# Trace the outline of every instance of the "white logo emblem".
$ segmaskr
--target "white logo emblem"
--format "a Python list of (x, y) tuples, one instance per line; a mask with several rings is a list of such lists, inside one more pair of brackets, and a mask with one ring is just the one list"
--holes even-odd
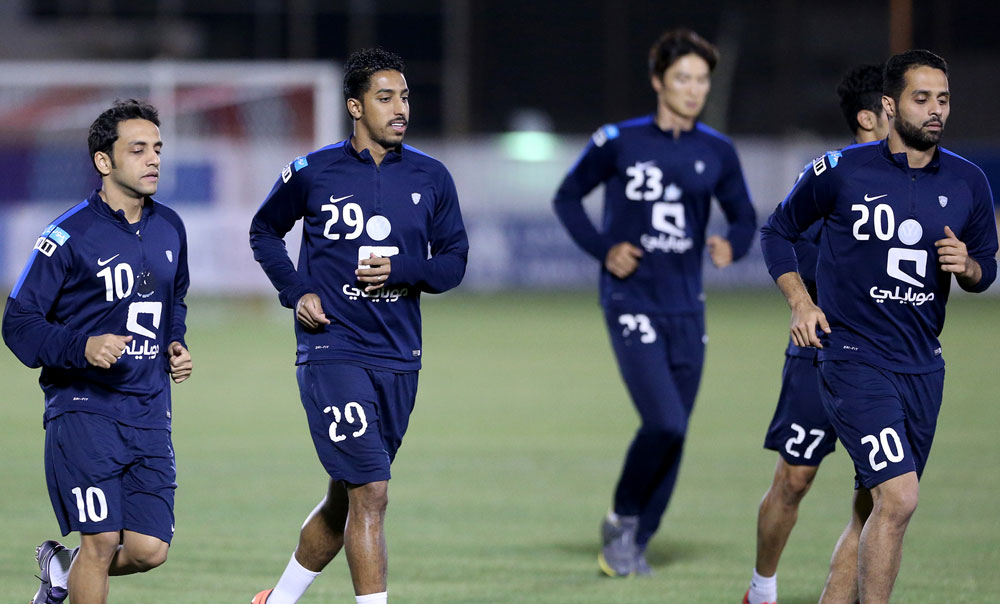
[(663, 200), (672, 202), (680, 199), (682, 195), (682, 189), (672, 182), (665, 190)]
[(900, 241), (905, 245), (913, 245), (919, 242), (922, 236), (922, 228), (919, 222), (913, 219), (907, 219), (899, 225), (898, 234)]
[(866, 193), (864, 197), (864, 201), (869, 202), (877, 200), (887, 196), (887, 194), (884, 194), (876, 196), (870, 196)]
[(706, 166), (704, 161), (700, 160), (696, 160), (694, 164), (694, 168), (697, 174), (702, 174), (704, 171)]
[(415, 192), (411, 194), (411, 199), (414, 205), (416, 205), (420, 202), (421, 196), (421, 194)]
[(332, 194), (329, 199), (330, 203), (334, 203), (334, 204), (349, 198), (353, 197), (353, 194), (339, 198), (335, 198)]
[(948, 197), (943, 195), (938, 197), (938, 199), (939, 203), (942, 208), (946, 207), (946, 206), (948, 202)]
[(121, 254), (117, 254), (105, 260), (100, 259), (99, 257), (97, 261), (98, 265), (102, 267), (109, 263), (119, 256)]
[(369, 237), (375, 241), (382, 241), (391, 233), (391, 225), (388, 219), (383, 216), (377, 215), (370, 218), (366, 224), (366, 231)]
[(293, 173), (292, 171), (291, 164), (287, 164), (282, 170), (281, 175), (282, 180), (285, 184), (289, 181)]
[(56, 243), (44, 236), (37, 238), (34, 248), (49, 257), (51, 257), (57, 247)]
[(168, 262), (172, 263), (173, 261), (173, 257), (172, 250), (166, 250), (165, 253), (168, 260)]
[(928, 252), (925, 250), (917, 250), (901, 248), (890, 248), (887, 259), (887, 273), (889, 276), (914, 286), (922, 288), (924, 287), (923, 283), (902, 271), (899, 264), (903, 261), (915, 262), (917, 274), (921, 277), (925, 277)]

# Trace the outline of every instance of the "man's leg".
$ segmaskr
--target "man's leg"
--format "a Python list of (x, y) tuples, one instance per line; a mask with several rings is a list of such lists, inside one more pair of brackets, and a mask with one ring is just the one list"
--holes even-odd
[(384, 522), (387, 503), (387, 481), (378, 481), (362, 485), (348, 486), (348, 494), (350, 505), (350, 512), (347, 522), (345, 542), (347, 558), (356, 595), (360, 596), (386, 592), (387, 580), (387, 551), (384, 530)]
[(93, 534), (81, 534), (81, 544), (79, 550), (72, 563), (68, 584), (70, 601), (74, 604), (104, 604), (107, 600), (109, 577), (145, 572), (162, 564), (167, 558), (168, 544), (157, 538), (130, 531), (115, 531)]
[(866, 604), (888, 603), (901, 562), (903, 537), (911, 517), (917, 506), (919, 494), (919, 485), (916, 472), (908, 472), (871, 488), (873, 508), (860, 537), (858, 563), (860, 601)]
[(863, 487), (859, 487), (854, 494), (851, 519), (838, 540), (832, 556), (829, 574), (819, 604), (855, 604), (858, 600), (858, 551), (861, 534), (872, 510), (872, 499), (870, 491)]
[(267, 604), (292, 604), (298, 601), (312, 582), (337, 554), (344, 545), (344, 530), (348, 515), (348, 502), (347, 491), (341, 483), (331, 479), (326, 497), (316, 506), (305, 521), (300, 532), (298, 545), (289, 563), (275, 587), (266, 598)]
[(818, 471), (818, 466), (791, 465), (779, 456), (772, 483), (762, 500), (759, 507), (757, 530), (757, 550), (755, 568), (762, 577), (773, 577), (776, 573), (780, 557), (797, 519), (799, 504), (808, 491)]

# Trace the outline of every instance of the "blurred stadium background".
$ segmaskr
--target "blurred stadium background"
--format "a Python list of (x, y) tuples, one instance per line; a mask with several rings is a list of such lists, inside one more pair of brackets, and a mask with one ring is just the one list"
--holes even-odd
[[(192, 275), (190, 340), (196, 363), (195, 380), (175, 391), (175, 431), (180, 469), (178, 532), (170, 564), (148, 576), (113, 581), (112, 600), (152, 602), (242, 601), (275, 579), (294, 544), (295, 527), (322, 492), (323, 476), (305, 436), (294, 383), (290, 324), (245, 241), (250, 217), (287, 161), (347, 136), (339, 65), (353, 49), (381, 44), (406, 58), (413, 105), (408, 142), (445, 162), (457, 183), (472, 247), (466, 283), (455, 294), (425, 298), (427, 354), (415, 422), (395, 468), (390, 530), (393, 597), (417, 602), (655, 602), (682, 597), (691, 602), (737, 601), (752, 564), (756, 503), (768, 484), (774, 456), (759, 449), (777, 391), (787, 312), (764, 269), (758, 248), (729, 271), (706, 270), (712, 343), (678, 495), (650, 555), (659, 572), (651, 582), (601, 583), (595, 573), (596, 527), (635, 421), (610, 355), (595, 300), (597, 265), (574, 247), (550, 211), (551, 194), (596, 127), (654, 109), (645, 69), (647, 47), (663, 29), (688, 25), (719, 45), (723, 54), (703, 121), (734, 138), (761, 221), (780, 200), (806, 160), (849, 142), (834, 91), (841, 74), (856, 63), (883, 61), (891, 52), (912, 46), (930, 48), (949, 60), (954, 101), (945, 146), (983, 166), (996, 192), (1000, 184), (1000, 132), (998, 83), (1000, 3), (897, 0), (805, 4), (792, 0), (667, 3), (644, 0), (553, 2), (517, 0), (151, 0), (4, 0), (0, 9), (0, 284), (9, 292), (41, 228), (98, 184), (86, 152), (86, 128), (115, 97), (146, 96), (161, 108), (165, 146), (159, 198), (177, 208), (188, 227)], [(959, 296), (954, 301), (945, 335), (949, 372), (942, 427), (898, 587), (897, 601), (988, 602), (1000, 597), (1000, 488), (995, 376), (997, 296)], [(41, 398), (34, 377), (3, 347), (0, 356), (4, 401), (0, 560), (0, 602), (22, 602), (33, 588), (31, 547), (56, 531), (41, 477)], [(845, 520), (851, 471), (839, 452), (821, 472), (782, 564), (782, 603), (802, 604), (818, 597), (830, 549)], [(346, 570), (339, 559), (304, 601), (350, 600)]]

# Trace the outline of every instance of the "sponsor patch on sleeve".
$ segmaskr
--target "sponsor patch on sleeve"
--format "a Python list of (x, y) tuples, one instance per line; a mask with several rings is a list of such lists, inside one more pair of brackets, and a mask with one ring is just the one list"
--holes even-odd
[(281, 175), (282, 180), (285, 184), (289, 181), (293, 173), (291, 164), (287, 164), (282, 170)]
[(599, 147), (602, 147), (607, 141), (612, 140), (618, 137), (620, 132), (617, 126), (612, 124), (611, 124), (600, 127), (592, 137), (594, 144)]
[(52, 226), (52, 230), (46, 235), (60, 246), (64, 245), (70, 236), (66, 231), (61, 228), (56, 226)]
[(33, 249), (37, 250), (50, 258), (58, 246), (54, 241), (44, 236), (40, 236), (36, 241)]
[(309, 165), (306, 157), (300, 157), (295, 159), (292, 163), (293, 167), (296, 172)]

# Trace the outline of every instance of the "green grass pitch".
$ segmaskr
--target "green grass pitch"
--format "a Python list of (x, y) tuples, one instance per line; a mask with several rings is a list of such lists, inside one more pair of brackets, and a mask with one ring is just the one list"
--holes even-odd
[[(741, 600), (753, 563), (756, 507), (770, 480), (777, 455), (760, 447), (777, 393), (788, 314), (777, 291), (710, 294), (708, 305), (709, 344), (706, 368), (674, 501), (648, 553), (655, 577), (610, 581), (598, 575), (596, 559), (599, 520), (608, 506), (626, 446), (637, 421), (615, 368), (594, 294), (573, 294), (425, 297), (424, 305), (425, 357), (416, 411), (393, 471), (387, 524), (392, 601), (416, 603), (735, 603)], [(294, 548), (300, 523), (324, 492), (326, 477), (314, 455), (295, 387), (291, 322), (273, 300), (242, 302), (192, 299), (188, 340), (195, 360), (195, 377), (174, 389), (174, 437), (179, 469), (176, 534), (167, 565), (148, 574), (112, 579), (111, 601), (180, 604), (248, 601), (257, 590), (272, 586)], [(907, 536), (894, 602), (995, 602), (1000, 596), (1000, 415), (996, 317), (1000, 316), (1000, 297), (954, 297), (943, 339), (948, 366), (945, 401), (930, 463), (922, 482), (921, 502)], [(4, 347), (0, 353), (0, 382), (3, 386), (0, 569), (0, 602), (24, 603), (35, 590), (33, 546), (57, 533), (42, 474), (41, 396), (34, 372), (22, 367)], [(778, 573), (781, 604), (815, 603), (822, 587), (832, 546), (848, 517), (853, 470), (840, 448), (826, 461), (804, 505)], [(353, 602), (347, 567), (340, 555), (312, 587), (303, 603)]]

